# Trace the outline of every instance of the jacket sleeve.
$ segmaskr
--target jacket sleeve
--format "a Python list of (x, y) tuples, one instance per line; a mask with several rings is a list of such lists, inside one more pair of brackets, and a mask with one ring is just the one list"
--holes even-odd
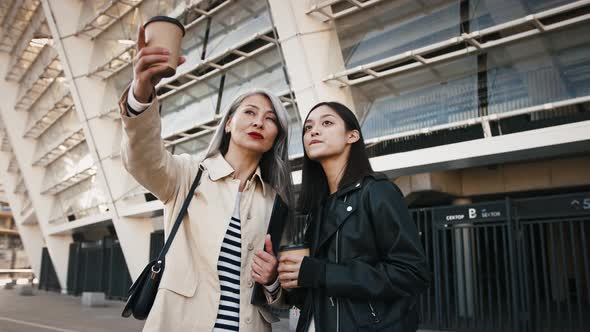
[(124, 166), (129, 173), (143, 186), (165, 203), (176, 193), (182, 180), (181, 176), (190, 174), (190, 155), (173, 155), (165, 149), (161, 135), (161, 122), (159, 110), (160, 106), (156, 97), (149, 108), (134, 117), (127, 116), (127, 103), (128, 87), (123, 93), (119, 101), (120, 115), (122, 119), (123, 134), (121, 143), (122, 147), (121, 155)]
[(374, 229), (375, 239), (379, 250), (382, 254), (380, 260), (372, 262), (367, 259), (359, 258), (341, 264), (329, 263), (313, 258), (305, 258), (301, 267), (303, 286), (314, 287), (324, 287), (328, 296), (364, 299), (387, 300), (397, 299), (404, 296), (413, 296), (427, 288), (429, 283), (429, 270), (416, 227), (409, 214), (401, 193), (394, 184), (388, 181), (376, 181), (368, 188), (362, 199)]

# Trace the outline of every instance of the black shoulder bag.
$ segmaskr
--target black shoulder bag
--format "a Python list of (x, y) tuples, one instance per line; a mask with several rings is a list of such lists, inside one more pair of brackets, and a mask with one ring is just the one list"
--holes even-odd
[(199, 170), (192, 184), (188, 195), (186, 198), (163, 248), (157, 258), (148, 263), (140, 275), (130, 288), (128, 292), (128, 299), (121, 316), (128, 317), (132, 314), (134, 318), (141, 320), (146, 320), (154, 302), (158, 289), (159, 284), (165, 267), (165, 256), (178, 230), (200, 180), (202, 173), (202, 169), (199, 165)]

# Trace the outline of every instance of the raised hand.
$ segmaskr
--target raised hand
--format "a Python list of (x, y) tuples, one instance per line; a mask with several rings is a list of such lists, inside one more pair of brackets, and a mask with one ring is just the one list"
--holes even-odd
[[(170, 54), (169, 50), (159, 47), (146, 47), (144, 26), (140, 25), (139, 27), (137, 41), (137, 49), (138, 51), (134, 60), (134, 65), (133, 70), (134, 76), (133, 93), (136, 99), (140, 102), (145, 103), (149, 102), (150, 97), (154, 88), (161, 79), (161, 73), (167, 69), (166, 63)], [(181, 56), (179, 60), (179, 65), (185, 62), (185, 58)]]

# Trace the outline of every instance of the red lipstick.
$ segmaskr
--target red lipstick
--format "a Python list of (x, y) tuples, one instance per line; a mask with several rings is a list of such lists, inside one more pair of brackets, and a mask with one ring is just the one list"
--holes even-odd
[(252, 132), (248, 133), (249, 136), (255, 139), (264, 139), (264, 136), (262, 134), (255, 132)]

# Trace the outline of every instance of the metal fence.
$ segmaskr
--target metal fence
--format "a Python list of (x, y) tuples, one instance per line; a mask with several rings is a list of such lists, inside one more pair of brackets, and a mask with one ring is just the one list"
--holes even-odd
[(106, 297), (110, 299), (119, 299), (123, 300), (127, 298), (127, 292), (132, 283), (123, 254), (120, 244), (117, 240), (106, 236), (102, 241), (92, 242), (74, 242), (70, 244), (67, 287), (69, 294), (75, 295), (79, 295), (83, 292), (104, 292)]
[(463, 331), (590, 331), (590, 274), (589, 261), (590, 193), (575, 194), (501, 201), (476, 204), (411, 210), (418, 227), (431, 268), (433, 279), (431, 287), (420, 297), (419, 304), (422, 327)]
[(41, 289), (48, 291), (54, 291), (58, 292), (62, 290), (61, 289), (59, 281), (50, 256), (47, 248), (45, 246), (42, 250), (41, 268), (38, 287)]

